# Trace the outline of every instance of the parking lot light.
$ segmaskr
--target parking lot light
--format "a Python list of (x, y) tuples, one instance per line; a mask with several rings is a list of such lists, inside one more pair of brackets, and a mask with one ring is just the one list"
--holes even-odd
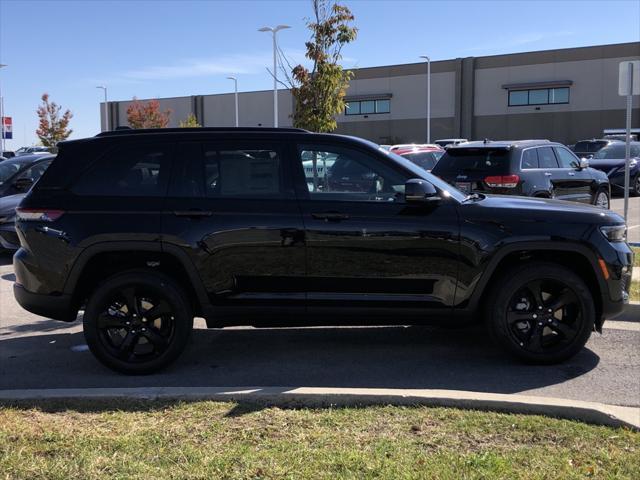
[(99, 85), (101, 86), (96, 86), (96, 88), (105, 90), (104, 91), (104, 95), (105, 111), (105, 130), (108, 131), (109, 129), (109, 122), (108, 124), (109, 119), (108, 110), (108, 106), (107, 87), (103, 85)]
[(237, 78), (233, 76), (230, 76), (226, 78), (233, 81), (234, 81), (235, 99), (235, 126), (239, 128), (239, 123), (238, 102), (238, 85)]
[(278, 112), (277, 89), (277, 46), (276, 35), (278, 31), (292, 27), (285, 25), (279, 25), (275, 27), (262, 27), (257, 31), (264, 32), (271, 32), (273, 41), (273, 76), (274, 84), (273, 91), (274, 113), (274, 127), (278, 128)]
[(430, 57), (424, 55), (419, 57), (425, 59), (426, 59), (427, 65), (427, 144), (431, 144), (430, 135), (430, 118), (431, 116), (430, 111), (431, 107), (430, 103), (430, 78), (431, 74), (430, 65)]

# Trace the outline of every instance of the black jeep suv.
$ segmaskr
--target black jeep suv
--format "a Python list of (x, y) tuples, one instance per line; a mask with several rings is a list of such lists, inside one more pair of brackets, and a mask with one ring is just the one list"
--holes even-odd
[[(625, 241), (625, 224), (618, 214), (590, 206), (544, 199), (464, 194), (410, 162), (362, 139), (290, 129), (202, 129), (117, 130), (92, 138), (61, 143), (57, 158), (18, 208), (17, 231), (22, 245), (14, 257), (16, 299), (30, 312), (70, 322), (83, 310), (84, 333), (90, 349), (103, 364), (125, 373), (150, 373), (170, 363), (186, 346), (195, 316), (204, 317), (209, 327), (249, 325), (260, 327), (356, 324), (422, 324), (435, 321), (451, 325), (485, 320), (496, 342), (525, 361), (544, 363), (559, 362), (577, 353), (608, 316), (620, 312), (628, 297), (633, 255)], [(360, 185), (308, 181), (304, 171), (310, 157), (356, 162), (374, 178), (365, 192)]]
[(610, 205), (610, 187), (608, 177), (604, 173), (589, 167), (588, 159), (580, 159), (564, 145), (543, 140), (497, 141), (486, 141), (470, 142), (448, 148), (431, 172), (466, 193), (475, 192), (496, 194), (529, 196), (590, 203), (607, 209)]

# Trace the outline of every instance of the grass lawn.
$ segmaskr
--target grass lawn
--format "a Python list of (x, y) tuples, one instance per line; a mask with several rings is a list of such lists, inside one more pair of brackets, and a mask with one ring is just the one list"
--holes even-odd
[(322, 479), (350, 478), (505, 479), (640, 478), (640, 433), (536, 416), (513, 415), (426, 407), (387, 407), (312, 409), (253, 408), (247, 405), (209, 402), (163, 404), (140, 402), (101, 406), (94, 403), (87, 409), (78, 404), (60, 404), (46, 409), (35, 407), (0, 407), (0, 477), (37, 479), (102, 478), (162, 478), (257, 479), (261, 478)]

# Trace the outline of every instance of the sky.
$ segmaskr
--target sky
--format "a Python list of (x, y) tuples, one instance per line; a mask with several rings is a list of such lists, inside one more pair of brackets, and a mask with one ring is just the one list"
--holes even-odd
[[(234, 84), (226, 76), (237, 75), (240, 91), (272, 89), (272, 78), (266, 69), (273, 59), (270, 34), (258, 32), (259, 27), (286, 24), (293, 28), (278, 33), (279, 44), (289, 57), (298, 63), (304, 60), (304, 43), (310, 36), (304, 20), (311, 15), (310, 0), (272, 1), (268, 0), (200, 1), (77, 0), (73, 1), (40, 0), (0, 0), (0, 63), (9, 65), (0, 70), (0, 80), (6, 115), (13, 117), (14, 140), (6, 142), (9, 149), (36, 144), (37, 108), (42, 94), (47, 91), (53, 101), (72, 111), (72, 139), (93, 136), (100, 130), (99, 104), (104, 94), (96, 85), (107, 85), (109, 100), (196, 95), (231, 92)], [(355, 14), (355, 25), (359, 30), (357, 40), (343, 49), (343, 66), (350, 68), (418, 62), (420, 55), (428, 55), (435, 60), (636, 41), (640, 40), (640, 0), (618, 1), (516, 1), (340, 0)]]

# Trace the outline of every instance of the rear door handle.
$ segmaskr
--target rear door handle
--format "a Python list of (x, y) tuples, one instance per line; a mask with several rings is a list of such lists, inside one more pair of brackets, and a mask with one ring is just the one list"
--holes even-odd
[(337, 212), (325, 212), (323, 213), (312, 213), (311, 215), (313, 219), (319, 220), (323, 220), (326, 222), (332, 221), (333, 222), (337, 222), (348, 219), (350, 215)]
[(198, 218), (209, 217), (213, 215), (213, 211), (197, 210), (185, 210), (183, 211), (174, 211), (173, 214), (178, 217)]
[(571, 176), (575, 176), (575, 172), (568, 172), (568, 175)]

